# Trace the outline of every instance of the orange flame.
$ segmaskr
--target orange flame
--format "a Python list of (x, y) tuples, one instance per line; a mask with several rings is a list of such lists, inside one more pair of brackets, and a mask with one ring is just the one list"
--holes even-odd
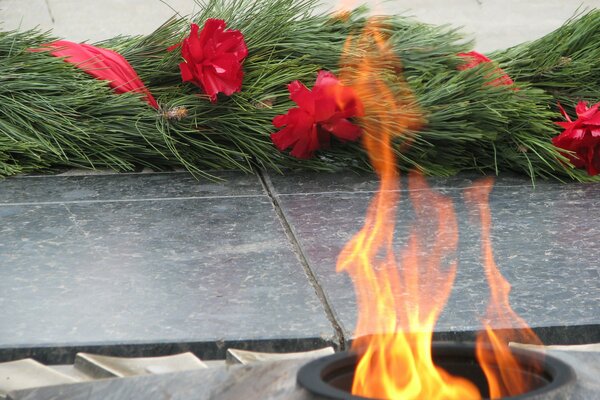
[[(368, 209), (364, 226), (343, 249), (337, 262), (337, 272), (346, 271), (351, 276), (357, 296), (358, 317), (353, 348), (360, 354), (352, 389), (352, 394), (372, 398), (399, 399), (480, 399), (481, 395), (474, 384), (463, 378), (453, 376), (434, 364), (431, 352), (432, 337), (435, 324), (451, 292), (455, 277), (457, 265), (453, 258), (458, 242), (458, 228), (451, 200), (429, 189), (424, 179), (417, 172), (409, 175), (409, 195), (415, 215), (407, 243), (399, 258), (394, 252), (394, 225), (397, 204), (400, 197), (394, 142), (399, 141), (401, 150), (409, 147), (412, 140), (411, 132), (423, 125), (423, 117), (412, 92), (402, 77), (402, 65), (388, 45), (382, 20), (370, 20), (358, 41), (350, 37), (345, 46), (340, 77), (345, 84), (352, 87), (362, 102), (364, 111), (361, 123), (364, 132), (363, 144), (380, 179), (380, 188)], [(488, 379), (492, 398), (525, 392), (528, 382), (517, 383), (515, 361), (508, 348), (508, 339), (520, 336), (526, 342), (539, 342), (525, 324), (511, 309), (508, 300), (510, 287), (498, 271), (493, 261), (490, 238), (491, 217), (486, 199), (493, 184), (490, 180), (476, 185), (466, 191), (467, 201), (480, 213), (482, 228), (482, 250), (492, 295), (487, 318), (521, 328), (520, 333), (492, 332), (491, 324), (486, 323), (486, 331), (479, 336), (477, 356)]]
[[(493, 186), (493, 179), (486, 178), (475, 184), (465, 192), (465, 200), (472, 208), (473, 213), (479, 215), (481, 227), (481, 247), (485, 273), (490, 289), (490, 299), (484, 323), (485, 330), (478, 335), (477, 342), (477, 357), (485, 373), (490, 389), (490, 397), (494, 399), (523, 393), (530, 387), (532, 374), (523, 374), (518, 362), (507, 347), (510, 341), (523, 343), (542, 344), (539, 339), (522, 318), (517, 315), (510, 306), (509, 297), (511, 286), (500, 273), (494, 260), (491, 242), (491, 213), (489, 207), (489, 195)], [(504, 330), (493, 331), (492, 322), (499, 324)], [(541, 368), (533, 363), (531, 372), (535, 372)]]
[(411, 174), (409, 186), (416, 219), (398, 269), (393, 248), (394, 225), (396, 206), (399, 196), (395, 154), (392, 145), (392, 139), (419, 127), (422, 121), (415, 99), (405, 83), (398, 78), (401, 65), (388, 48), (385, 39), (377, 25), (371, 24), (365, 30), (355, 48), (351, 39), (347, 43), (342, 78), (351, 85), (363, 103), (365, 117), (362, 121), (364, 132), (363, 141), (373, 165), (381, 180), (380, 188), (368, 210), (364, 227), (344, 248), (338, 261), (337, 271), (347, 271), (351, 276), (356, 290), (359, 312), (354, 346), (362, 355), (356, 370), (352, 393), (370, 398), (403, 399), (480, 399), (478, 389), (465, 379), (452, 376), (434, 365), (431, 353), (432, 332), (436, 321), (451, 291), (456, 271), (456, 262), (446, 262), (446, 256), (454, 252), (458, 241), (456, 221), (451, 201), (429, 190), (424, 179), (415, 173)]

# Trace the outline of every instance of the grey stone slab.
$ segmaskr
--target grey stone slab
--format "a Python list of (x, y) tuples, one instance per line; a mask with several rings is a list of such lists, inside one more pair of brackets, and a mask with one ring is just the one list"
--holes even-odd
[(0, 399), (5, 397), (8, 392), (18, 390), (76, 382), (76, 380), (67, 375), (62, 373), (31, 359), (22, 359), (22, 360), (0, 363)]
[(88, 381), (95, 379), (88, 375), (77, 369), (71, 364), (67, 364), (65, 365), (49, 365), (49, 367), (58, 372), (68, 376), (79, 382)]
[(197, 369), (208, 368), (200, 359), (190, 352), (173, 355), (158, 357), (143, 357), (139, 358), (125, 357), (114, 357), (83, 353), (78, 353), (74, 363), (74, 368), (88, 375), (97, 379), (120, 377), (128, 377), (142, 375), (178, 372)]
[(191, 13), (199, 8), (194, 1), (182, 0), (130, 0), (126, 1), (114, 0), (95, 1), (91, 0), (47, 0), (54, 18), (53, 30), (57, 35), (73, 41), (101, 41), (119, 35), (128, 35), (149, 34), (160, 26), (171, 17), (177, 13), (184, 16)]
[(421, 21), (437, 25), (444, 24), (450, 24), (464, 27), (464, 32), (476, 40), (476, 48), (480, 51), (486, 52), (502, 48), (506, 48), (541, 37), (559, 27), (567, 20), (575, 14), (579, 7), (600, 7), (600, 1), (596, 0), (581, 1), (577, 0), (456, 0), (441, 2), (437, 0), (396, 0), (392, 1), (380, 0), (364, 1), (360, 0), (352, 1), (324, 0), (319, 9), (324, 10), (335, 9), (340, 6), (353, 7), (364, 3), (369, 4), (374, 13), (381, 14), (401, 13), (416, 17)]
[(48, 30), (53, 28), (53, 18), (48, 8), (46, 0), (32, 0), (28, 1), (16, 0), (0, 0), (0, 30), (24, 30), (38, 27), (43, 30)]
[[(455, 0), (450, 3), (433, 0), (397, 0), (393, 1), (373, 0), (349, 1), (325, 0), (317, 7), (317, 11), (330, 11), (341, 5), (353, 7), (364, 3), (369, 5), (376, 14), (402, 13), (414, 16), (425, 22), (435, 24), (451, 24), (464, 27), (464, 31), (476, 39), (478, 51), (488, 51), (512, 46), (522, 42), (535, 39), (557, 28), (575, 13), (579, 6), (588, 7), (600, 7), (600, 0), (533, 0), (525, 2), (518, 0)], [(151, 32), (176, 12), (186, 15), (198, 9), (193, 1), (185, 0), (132, 0), (128, 1), (110, 0), (99, 1), (89, 0), (38, 0), (32, 1), (10, 0), (0, 0), (0, 19), (6, 28), (31, 28), (38, 25), (43, 29), (53, 29), (57, 35), (75, 41), (91, 40), (98, 41), (122, 34), (145, 34)], [(532, 24), (531, 15), (537, 16)]]
[(228, 349), (226, 357), (226, 364), (250, 364), (259, 362), (276, 361), (295, 359), (304, 359), (308, 357), (318, 357), (333, 354), (335, 350), (332, 346), (307, 352), (285, 353), (271, 353), (257, 352), (235, 349)]
[[(318, 400), (323, 398), (313, 395), (296, 383), (297, 371), (311, 359), (261, 363), (250, 365), (240, 365), (181, 373), (120, 379), (113, 379), (87, 383), (81, 383), (13, 392), (9, 394), (11, 400), (47, 400), (51, 399), (74, 400), (102, 400), (106, 399), (123, 400), (169, 399), (174, 400), (194, 398), (200, 400), (237, 400), (242, 399), (255, 400)], [(600, 371), (600, 352), (586, 352), (551, 350), (550, 354), (564, 361), (574, 368), (577, 378), (576, 383), (568, 385), (560, 391), (555, 399), (590, 400), (600, 399), (600, 389), (597, 378)], [(549, 399), (544, 395), (531, 396), (532, 399)]]
[[(207, 198), (131, 199), (124, 201), (6, 204), (0, 206), (0, 310), (0, 360), (32, 356), (49, 363), (70, 363), (77, 351), (120, 356), (155, 356), (193, 350), (203, 359), (224, 358), (227, 346), (265, 351), (281, 350), (296, 351), (330, 345), (334, 336), (333, 328), (286, 237), (268, 196), (226, 197)], [(124, 198), (149, 185), (147, 175), (140, 176), (86, 177), (72, 177), (63, 182), (65, 187), (77, 187), (75, 198), (82, 198), (81, 192), (109, 191), (122, 179), (127, 183)], [(0, 182), (0, 187), (18, 182), (25, 188), (36, 180), (24, 179)], [(44, 178), (50, 188), (57, 181)], [(159, 189), (164, 175), (160, 175), (155, 191)], [(70, 186), (69, 179), (79, 183)]]
[(294, 360), (246, 365), (239, 365), (155, 376), (148, 376), (120, 379), (108, 379), (94, 382), (88, 385), (64, 385), (53, 388), (49, 387), (9, 393), (9, 400), (19, 400), (32, 399), (47, 400), (51, 399), (76, 400), (122, 399), (133, 400), (165, 399), (176, 400), (184, 399), (211, 400), (316, 400), (320, 399), (296, 385), (296, 373), (305, 360)]
[[(289, 195), (324, 194), (358, 194), (362, 193), (371, 194), (376, 192), (380, 186), (376, 173), (357, 171), (343, 172), (322, 173), (288, 172), (284, 174), (269, 174), (269, 180), (273, 184), (278, 195), (282, 196)], [(469, 173), (465, 173), (448, 177), (436, 177), (428, 180), (431, 188), (453, 190), (461, 190), (472, 185), (483, 177), (481, 174)], [(539, 188), (556, 186), (556, 181), (540, 180), (532, 181), (526, 180), (520, 175), (509, 174), (502, 174), (502, 179), (496, 182), (496, 187), (523, 187), (524, 185)], [(578, 187), (588, 187), (584, 184), (569, 183)], [(398, 191), (407, 191), (407, 187), (399, 187)]]
[[(600, 185), (560, 184), (542, 181), (534, 188), (527, 178), (508, 177), (498, 179), (490, 198), (493, 221), (492, 238), (497, 265), (512, 286), (511, 305), (549, 343), (582, 343), (600, 340), (600, 249)], [(353, 176), (343, 177), (338, 175), (297, 178), (303, 183), (294, 187), (294, 181), (271, 176), (273, 190), (308, 262), (324, 292), (347, 338), (352, 337), (356, 319), (355, 295), (349, 275), (335, 272), (336, 260), (345, 243), (362, 227), (367, 206), (374, 194), (361, 189), (376, 187), (376, 182), (361, 181)], [(482, 268), (480, 250), (480, 228), (470, 221), (468, 209), (463, 200), (463, 190), (473, 178), (465, 176), (449, 179), (430, 179), (431, 185), (454, 201), (459, 227), (458, 270), (453, 291), (436, 327), (440, 337), (454, 338), (463, 331), (468, 338), (481, 327), (480, 319), (486, 308), (489, 291)], [(399, 250), (404, 245), (413, 219), (407, 193), (403, 191), (396, 222), (396, 245)], [(494, 323), (497, 329), (509, 327)]]
[(214, 172), (215, 177), (224, 181), (211, 181), (204, 179), (197, 179), (187, 172), (168, 172), (166, 173), (87, 175), (79, 176), (26, 176), (7, 178), (0, 182), (0, 204), (93, 202), (102, 201), (163, 200), (187, 198), (198, 198), (232, 196), (251, 196), (264, 195), (262, 187), (257, 177), (253, 175), (245, 175), (233, 172)]

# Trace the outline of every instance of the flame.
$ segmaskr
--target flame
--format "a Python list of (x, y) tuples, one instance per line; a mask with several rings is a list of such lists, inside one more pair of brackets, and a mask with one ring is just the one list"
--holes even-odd
[[(485, 274), (490, 288), (490, 299), (484, 322), (484, 329), (477, 337), (477, 357), (487, 379), (490, 390), (490, 397), (494, 399), (516, 395), (526, 392), (531, 385), (532, 374), (522, 374), (523, 369), (508, 348), (508, 342), (515, 342), (537, 344), (542, 344), (538, 337), (528, 326), (525, 321), (514, 312), (510, 306), (509, 297), (511, 286), (500, 273), (494, 260), (491, 242), (491, 214), (489, 206), (489, 195), (493, 186), (493, 179), (484, 178), (465, 191), (465, 199), (472, 209), (473, 215), (479, 215), (481, 227), (481, 248)], [(541, 366), (533, 363), (529, 372), (532, 373), (540, 370)], [(505, 329), (495, 331), (492, 326), (492, 321)]]
[(400, 135), (410, 138), (409, 132), (419, 127), (423, 122), (413, 95), (400, 77), (401, 64), (388, 47), (386, 39), (377, 21), (371, 21), (357, 42), (351, 38), (347, 41), (341, 78), (351, 85), (362, 102), (365, 116), (362, 121), (364, 131), (363, 142), (373, 166), (380, 178), (380, 187), (368, 210), (364, 227), (344, 248), (338, 260), (337, 270), (349, 272), (356, 290), (359, 313), (353, 346), (362, 356), (357, 366), (352, 394), (373, 398), (398, 399), (479, 399), (480, 395), (476, 387), (465, 379), (452, 376), (434, 365), (431, 353), (432, 332), (436, 321), (451, 291), (456, 271), (456, 261), (446, 261), (446, 257), (455, 251), (458, 242), (457, 227), (452, 202), (428, 189), (424, 179), (416, 173), (411, 173), (409, 183), (410, 197), (416, 216), (405, 250), (398, 261), (393, 249), (394, 223), (397, 203), (399, 199), (398, 175), (392, 141)]
[[(453, 258), (458, 244), (458, 228), (452, 201), (429, 189), (424, 179), (416, 171), (409, 174), (409, 196), (415, 216), (406, 244), (399, 257), (394, 252), (394, 224), (400, 193), (399, 179), (393, 142), (401, 142), (400, 151), (412, 145), (412, 133), (425, 123), (413, 93), (402, 77), (402, 65), (388, 45), (383, 19), (371, 19), (358, 39), (350, 37), (346, 43), (341, 62), (340, 78), (346, 85), (351, 86), (362, 103), (363, 144), (380, 179), (380, 188), (368, 208), (364, 226), (345, 246), (338, 259), (337, 272), (344, 271), (351, 276), (357, 296), (358, 317), (353, 348), (360, 356), (352, 388), (352, 394), (372, 398), (390, 399), (465, 400), (482, 398), (474, 383), (460, 377), (453, 376), (434, 364), (431, 351), (434, 326), (450, 295), (456, 274), (457, 264)], [(498, 271), (493, 260), (490, 236), (491, 216), (486, 200), (494, 181), (487, 180), (468, 189), (465, 194), (467, 202), (481, 218), (484, 267), (491, 290), (491, 300), (486, 319), (519, 328), (519, 331), (494, 332), (489, 321), (485, 322), (485, 330), (478, 338), (477, 356), (489, 382), (491, 399), (526, 391), (529, 383), (522, 380), (507, 344), (509, 339), (518, 337), (529, 343), (540, 342), (510, 307), (508, 299), (510, 287)]]

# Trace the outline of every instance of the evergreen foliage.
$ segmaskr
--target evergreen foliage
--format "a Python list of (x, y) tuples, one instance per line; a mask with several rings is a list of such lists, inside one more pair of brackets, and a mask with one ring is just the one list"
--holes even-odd
[[(298, 160), (276, 150), (270, 139), (273, 118), (293, 107), (286, 85), (296, 79), (311, 87), (320, 69), (339, 72), (340, 57), (348, 37), (359, 34), (369, 18), (364, 7), (345, 15), (314, 15), (315, 0), (208, 0), (199, 4), (201, 11), (190, 18), (174, 17), (150, 35), (114, 38), (95, 45), (117, 50), (130, 62), (162, 107), (154, 111), (135, 94), (115, 95), (105, 82), (97, 81), (68, 63), (44, 53), (28, 50), (57, 39), (39, 31), (0, 32), (0, 175), (10, 175), (61, 166), (104, 168), (127, 171), (146, 166), (159, 170), (183, 166), (196, 175), (210, 176), (210, 169), (235, 169), (248, 172), (257, 167), (280, 171), (290, 169), (332, 170), (338, 168), (370, 168), (360, 144), (335, 144), (311, 160)], [(517, 83), (514, 87), (488, 85), (498, 74), (494, 65), (483, 65), (463, 72), (456, 69), (464, 61), (456, 55), (472, 48), (455, 28), (430, 26), (401, 16), (378, 17), (381, 30), (404, 67), (399, 73), (414, 93), (426, 122), (420, 131), (409, 132), (410, 146), (406, 146), (406, 137), (397, 137), (399, 166), (436, 175), (450, 175), (462, 170), (517, 171), (532, 176), (591, 180), (584, 171), (573, 169), (550, 141), (559, 131), (554, 122), (562, 119), (554, 104), (573, 105), (578, 98), (593, 101), (600, 85), (600, 12), (592, 11), (543, 38), (491, 55)], [(250, 53), (244, 64), (245, 77), (242, 91), (229, 97), (220, 96), (217, 103), (210, 103), (197, 87), (180, 81), (178, 51), (166, 51), (187, 36), (191, 20), (201, 25), (208, 18), (220, 18), (243, 33)], [(397, 76), (388, 76), (389, 85), (401, 97), (402, 87)], [(380, 65), (383, 74), (390, 70), (390, 65)]]

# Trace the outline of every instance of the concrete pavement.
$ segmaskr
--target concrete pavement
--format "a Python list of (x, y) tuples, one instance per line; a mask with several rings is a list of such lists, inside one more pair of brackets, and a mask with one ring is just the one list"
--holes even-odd
[[(473, 35), (477, 42), (477, 49), (484, 52), (510, 46), (539, 37), (557, 28), (580, 8), (600, 7), (600, 0), (450, 0), (446, 1), (432, 0), (404, 0), (380, 1), (326, 0), (318, 7), (319, 11), (330, 10), (342, 6), (353, 7), (361, 3), (368, 3), (376, 13), (402, 13), (415, 16), (422, 21), (435, 24), (450, 24), (464, 27), (465, 32)], [(176, 12), (186, 16), (200, 7), (192, 0), (39, 0), (0, 0), (0, 21), (5, 29), (28, 28), (38, 26), (42, 29), (52, 29), (56, 35), (75, 41), (98, 41), (120, 34), (148, 34)]]

